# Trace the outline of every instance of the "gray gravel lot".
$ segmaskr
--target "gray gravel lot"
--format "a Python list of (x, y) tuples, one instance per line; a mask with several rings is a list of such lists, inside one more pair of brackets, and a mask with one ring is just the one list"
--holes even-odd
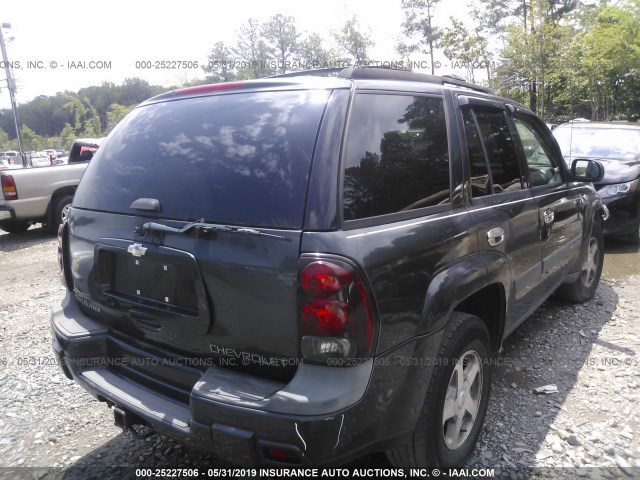
[[(577, 306), (552, 298), (506, 342), (504, 355), (495, 371), (492, 396), (485, 426), (468, 468), (493, 467), (500, 478), (640, 478), (640, 317), (640, 269), (622, 273), (612, 268), (609, 247), (605, 269), (608, 278), (601, 285), (594, 300)], [(0, 467), (21, 467), (12, 471), (0, 468), (0, 477), (18, 475), (36, 478), (119, 478), (126, 471), (104, 470), (113, 467), (161, 467), (222, 466), (216, 459), (155, 434), (142, 441), (114, 427), (110, 411), (61, 374), (51, 351), (49, 313), (51, 305), (65, 293), (58, 279), (55, 238), (35, 226), (24, 235), (0, 234), (0, 459)], [(352, 467), (389, 467), (383, 455), (372, 455), (353, 462)], [(532, 389), (549, 384), (557, 385), (557, 393), (537, 396)], [(636, 250), (622, 252), (634, 259), (639, 255)]]

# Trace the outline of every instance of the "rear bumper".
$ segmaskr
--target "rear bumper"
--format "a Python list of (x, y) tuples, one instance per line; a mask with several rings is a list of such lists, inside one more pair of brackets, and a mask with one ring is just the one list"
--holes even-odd
[[(41, 220), (46, 214), (47, 209), (51, 199), (51, 195), (42, 197), (20, 198), (16, 200), (5, 201), (4, 205), (0, 205), (0, 209), (12, 212), (12, 219), (23, 221)], [(20, 196), (20, 186), (18, 186), (18, 192)]]
[(180, 441), (214, 453), (219, 458), (240, 465), (283, 464), (268, 453), (270, 448), (287, 451), (296, 459), (285, 464), (320, 465), (339, 464), (369, 452), (385, 449), (398, 438), (412, 430), (422, 405), (433, 362), (415, 360), (434, 357), (427, 352), (435, 352), (440, 340), (439, 333), (411, 341), (383, 356), (349, 367), (333, 367), (304, 364), (298, 366), (295, 376), (287, 385), (246, 375), (215, 366), (205, 369), (189, 393), (188, 402), (176, 400), (161, 389), (148, 387), (122, 374), (115, 366), (120, 359), (109, 356), (110, 343), (123, 341), (81, 311), (74, 296), (70, 292), (52, 311), (53, 348), (64, 372), (99, 400), (118, 407), (120, 412)]

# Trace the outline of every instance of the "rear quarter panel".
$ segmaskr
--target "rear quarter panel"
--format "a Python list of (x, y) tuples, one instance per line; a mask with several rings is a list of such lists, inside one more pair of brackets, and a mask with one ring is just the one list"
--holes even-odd
[[(380, 354), (405, 341), (429, 330), (434, 318), (424, 318), (425, 313), (431, 317), (431, 307), (425, 305), (428, 290), (435, 279), (443, 278), (437, 275), (456, 261), (477, 251), (477, 234), (468, 214), (463, 207), (451, 211), (396, 223), (353, 230), (329, 232), (305, 232), (302, 237), (301, 253), (331, 253), (348, 257), (361, 266), (371, 286), (377, 307), (379, 327), (376, 353)], [(455, 298), (455, 291), (450, 291), (451, 299)]]

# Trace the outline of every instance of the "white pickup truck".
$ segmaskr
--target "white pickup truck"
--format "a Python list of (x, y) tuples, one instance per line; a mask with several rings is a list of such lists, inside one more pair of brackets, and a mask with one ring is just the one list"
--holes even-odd
[(38, 168), (0, 169), (0, 180), (2, 191), (0, 199), (0, 229), (10, 233), (19, 233), (27, 230), (32, 223), (40, 222), (51, 231), (55, 231), (58, 225), (64, 221), (71, 206), (74, 194), (89, 161), (104, 139), (76, 139), (69, 152), (69, 160), (67, 164)]

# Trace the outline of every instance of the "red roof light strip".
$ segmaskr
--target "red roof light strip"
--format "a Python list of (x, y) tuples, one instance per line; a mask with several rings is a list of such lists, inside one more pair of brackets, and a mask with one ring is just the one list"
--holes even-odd
[(175, 95), (186, 95), (191, 94), (204, 93), (230, 89), (239, 88), (245, 84), (245, 82), (228, 82), (226, 83), (221, 83), (189, 87), (173, 91), (172, 94)]

